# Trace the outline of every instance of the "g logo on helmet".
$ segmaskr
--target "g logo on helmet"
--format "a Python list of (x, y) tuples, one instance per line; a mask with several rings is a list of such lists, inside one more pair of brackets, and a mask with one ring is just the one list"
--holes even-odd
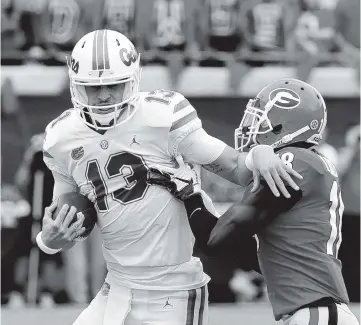
[(135, 49), (133, 47), (130, 51), (126, 48), (121, 48), (119, 52), (120, 57), (123, 63), (128, 67), (133, 63), (135, 63), (137, 60), (139, 55)]
[(277, 88), (270, 92), (269, 96), (269, 100), (273, 103), (273, 105), (283, 109), (293, 109), (299, 106), (301, 100), (300, 99), (299, 95), (295, 92), (289, 89), (283, 88)]

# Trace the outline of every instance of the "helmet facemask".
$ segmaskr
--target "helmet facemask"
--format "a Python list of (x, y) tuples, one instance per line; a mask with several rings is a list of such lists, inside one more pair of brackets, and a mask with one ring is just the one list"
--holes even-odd
[(252, 145), (258, 143), (256, 138), (258, 134), (265, 134), (273, 130), (272, 124), (268, 117), (268, 113), (272, 106), (272, 104), (267, 103), (264, 109), (260, 109), (260, 99), (258, 98), (249, 100), (245, 111), (239, 127), (235, 131), (235, 149), (237, 150), (244, 151), (245, 148), (248, 148)]
[[(75, 108), (79, 113), (84, 123), (93, 128), (100, 130), (106, 130), (117, 126), (125, 121), (133, 114), (136, 100), (137, 101), (139, 93), (139, 70), (135, 75), (119, 79), (110, 79), (110, 78), (91, 81), (76, 80), (73, 76), (70, 80), (70, 89), (72, 102)], [(92, 86), (106, 86), (109, 85), (124, 85), (122, 89), (122, 97), (119, 102), (106, 105), (89, 105), (88, 95), (85, 87)], [(127, 109), (128, 116), (123, 116)]]

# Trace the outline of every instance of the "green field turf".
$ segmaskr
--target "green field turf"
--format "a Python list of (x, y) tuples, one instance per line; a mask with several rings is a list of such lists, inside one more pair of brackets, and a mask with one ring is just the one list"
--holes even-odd
[[(78, 306), (70, 306), (68, 307), (62, 307), (46, 309), (34, 308), (14, 309), (2, 308), (1, 315), (1, 325), (71, 325), (83, 308)], [(264, 302), (259, 304), (227, 305), (212, 305), (210, 309), (210, 325), (275, 325), (280, 324), (273, 320), (272, 312), (270, 306)], [(360, 320), (360, 304), (352, 304), (351, 309)]]

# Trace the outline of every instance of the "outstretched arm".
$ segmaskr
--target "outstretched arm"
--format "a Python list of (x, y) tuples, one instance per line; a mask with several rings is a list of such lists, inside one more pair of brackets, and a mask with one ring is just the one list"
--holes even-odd
[(291, 198), (287, 199), (283, 196), (275, 198), (266, 183), (262, 182), (258, 190), (254, 194), (251, 190), (252, 184), (248, 186), (241, 200), (233, 205), (218, 219), (215, 215), (208, 211), (204, 205), (201, 195), (197, 193), (185, 199), (184, 201), (191, 228), (199, 246), (207, 255), (215, 255), (232, 250), (232, 247), (241, 247), (244, 240), (252, 236), (269, 223), (279, 214), (288, 210), (296, 204), (302, 196), (302, 191), (296, 191), (289, 187), (287, 189), (291, 194)]
[(181, 154), (186, 162), (200, 164), (208, 170), (238, 185), (245, 186), (251, 181), (253, 172), (254, 188), (255, 191), (260, 185), (260, 175), (264, 178), (274, 195), (279, 196), (280, 192), (289, 199), (290, 195), (284, 184), (287, 184), (293, 189), (298, 190), (298, 186), (294, 181), (291, 176), (301, 179), (303, 177), (290, 167), (285, 165), (276, 155), (271, 147), (262, 145), (254, 147), (250, 153), (240, 153), (223, 142), (207, 134), (204, 129), (200, 128), (187, 135), (180, 143), (178, 147), (178, 153)]
[(259, 145), (252, 149), (249, 154), (240, 153), (236, 150), (228, 146), (222, 141), (213, 137), (206, 133), (194, 107), (181, 95), (176, 93), (172, 93), (173, 102), (174, 106), (172, 118), (172, 124), (169, 130), (168, 152), (172, 157), (182, 156), (184, 161), (190, 163), (198, 164), (228, 180), (245, 187), (251, 179), (253, 172), (254, 186), (254, 190), (258, 188), (260, 183), (260, 175), (264, 178), (271, 189), (275, 196), (279, 196), (281, 191), (284, 196), (289, 197), (285, 184), (289, 184), (293, 188), (297, 190), (297, 185), (293, 180), (291, 176), (302, 179), (302, 176), (290, 167), (285, 165), (276, 155), (271, 147)]
[(274, 197), (266, 183), (263, 180), (259, 188), (255, 193), (251, 192), (251, 183), (247, 188), (241, 200), (232, 206), (223, 214), (210, 234), (208, 244), (209, 247), (214, 249), (221, 246), (238, 242), (244, 238), (247, 238), (256, 234), (276, 217), (282, 213), (287, 211), (293, 207), (302, 197), (302, 190), (296, 191), (289, 187), (286, 189), (291, 193), (291, 197), (288, 199), (284, 197)]

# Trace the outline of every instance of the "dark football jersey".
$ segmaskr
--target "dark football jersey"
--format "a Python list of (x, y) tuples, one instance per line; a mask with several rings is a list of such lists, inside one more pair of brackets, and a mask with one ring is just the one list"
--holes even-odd
[(302, 196), (293, 207), (283, 212), (257, 234), (259, 243), (258, 256), (262, 272), (266, 280), (270, 300), (276, 320), (280, 319), (284, 315), (292, 313), (305, 305), (325, 297), (330, 297), (341, 302), (348, 303), (348, 297), (341, 271), (341, 263), (337, 256), (341, 241), (342, 214), (344, 209), (336, 168), (328, 160), (314, 151), (307, 149), (290, 147), (281, 149), (278, 153), (282, 160), (303, 176), (303, 180), (298, 181), (302, 192)]

